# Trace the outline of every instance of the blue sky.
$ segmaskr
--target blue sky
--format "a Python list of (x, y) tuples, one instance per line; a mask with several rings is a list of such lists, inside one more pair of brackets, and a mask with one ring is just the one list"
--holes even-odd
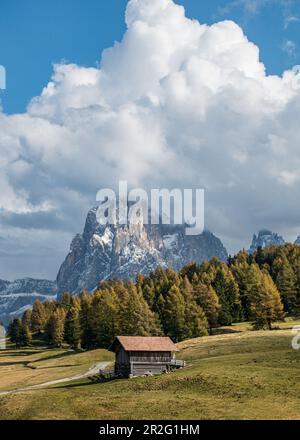
[[(99, 60), (103, 49), (111, 46), (115, 40), (120, 41), (125, 30), (124, 13), (127, 0), (52, 0), (50, 4), (45, 0), (1, 0), (0, 11), (0, 64), (5, 66), (7, 73), (7, 91), (0, 92), (4, 111), (10, 114), (24, 111), (29, 100), (34, 96), (39, 95), (42, 89), (48, 82), (52, 72), (52, 64), (63, 60), (85, 66), (95, 66)], [(300, 0), (208, 0), (176, 0), (185, 7), (187, 16), (209, 24), (224, 19), (232, 19), (242, 27), (249, 39), (259, 46), (262, 59), (269, 73), (281, 74), (283, 70), (300, 63), (300, 21), (296, 21), (300, 14)]]

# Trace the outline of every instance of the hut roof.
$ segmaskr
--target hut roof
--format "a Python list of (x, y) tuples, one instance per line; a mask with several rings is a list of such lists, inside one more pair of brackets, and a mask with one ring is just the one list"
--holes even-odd
[(114, 342), (110, 348), (111, 351), (115, 351), (118, 342), (126, 351), (169, 351), (173, 352), (178, 351), (176, 346), (169, 337), (153, 337), (131, 336), (117, 336)]

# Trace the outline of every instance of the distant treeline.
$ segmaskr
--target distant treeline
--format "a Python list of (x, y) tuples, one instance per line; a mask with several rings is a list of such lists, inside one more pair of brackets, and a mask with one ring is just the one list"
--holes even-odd
[(32, 309), (26, 310), (21, 319), (14, 319), (9, 326), (9, 334), (12, 341), (20, 346), (30, 344), (32, 334), (41, 334), (50, 346), (60, 346), (65, 342), (75, 349), (80, 347), (87, 349), (98, 347), (108, 348), (116, 335), (168, 335), (175, 341), (206, 335), (216, 327), (246, 320), (251, 321), (256, 329), (271, 328), (274, 321), (281, 320), (287, 315), (298, 315), (300, 308), (300, 246), (287, 244), (258, 250), (252, 255), (242, 251), (224, 263), (215, 258), (199, 265), (191, 263), (178, 272), (168, 269), (158, 268), (148, 276), (138, 275), (135, 283), (117, 280), (101, 282), (93, 294), (83, 292), (77, 297), (64, 292), (58, 301), (35, 302)]

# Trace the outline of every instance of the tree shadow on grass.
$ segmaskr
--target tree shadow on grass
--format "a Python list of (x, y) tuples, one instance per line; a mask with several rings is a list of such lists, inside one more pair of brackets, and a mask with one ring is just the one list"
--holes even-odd
[[(41, 353), (44, 350), (36, 351), (38, 350), (30, 351), (24, 351), (10, 352), (11, 351), (7, 349), (2, 351), (0, 351), (0, 357), (8, 357), (6, 356), (13, 357), (28, 356)], [(15, 347), (14, 349), (10, 349), (13, 351), (16, 351)]]
[[(118, 377), (110, 378), (106, 380), (92, 380), (89, 377), (85, 377), (87, 378), (78, 379), (77, 381), (73, 381), (65, 384), (57, 384), (57, 386), (49, 387), (46, 389), (69, 389), (81, 387), (89, 387), (95, 385), (101, 385), (109, 382), (116, 381), (121, 379), (123, 378)], [(89, 382), (85, 379), (90, 379)]]
[(0, 367), (9, 366), (20, 365), (27, 366), (30, 362), (23, 361), (19, 361), (15, 362), (14, 361), (8, 362), (1, 362), (0, 360)]
[[(42, 363), (45, 361), (59, 359), (64, 358), (77, 352), (71, 350), (70, 351), (59, 353), (54, 355), (50, 355), (45, 357), (29, 361), (23, 360), (25, 361), (6, 361), (2, 362), (0, 356), (0, 367), (3, 366), (21, 365), (28, 366), (29, 366), (30, 363), (33, 367), (35, 363)], [(22, 352), (18, 352), (18, 354), (9, 354), (9, 356), (22, 356)], [(34, 351), (30, 352), (24, 352), (26, 356), (28, 353), (33, 354), (39, 354), (38, 352)], [(39, 369), (42, 368), (51, 368), (46, 366), (44, 367), (35, 367)], [(52, 368), (56, 368), (60, 366), (53, 366)]]
[(50, 360), (58, 359), (66, 357), (70, 355), (73, 355), (77, 353), (71, 349), (70, 351), (68, 351), (60, 353), (54, 355), (50, 355), (33, 361), (30, 363), (42, 362)]
[[(64, 384), (48, 387), (43, 388), (43, 390), (52, 390), (69, 389), (83, 387), (88, 387), (96, 384), (92, 382), (75, 382), (74, 380), (74, 383), (71, 383), (63, 385)], [(99, 381), (97, 384), (101, 385), (100, 384)]]
[(212, 337), (213, 336), (225, 334), (233, 334), (242, 333), (242, 331), (235, 329), (225, 329), (219, 328), (221, 329), (215, 328), (217, 329), (213, 329)]
[[(63, 365), (46, 366), (43, 366), (39, 367), (41, 366), (33, 367), (34, 370), (35, 369), (40, 370), (44, 369), (57, 368), (66, 368), (75, 367), (79, 365), (73, 364), (65, 364)], [(30, 368), (32, 368), (30, 365), (26, 365)]]

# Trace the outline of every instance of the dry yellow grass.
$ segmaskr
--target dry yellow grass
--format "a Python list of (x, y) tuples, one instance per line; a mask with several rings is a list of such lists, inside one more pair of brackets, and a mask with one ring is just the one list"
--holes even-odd
[(100, 361), (113, 360), (113, 355), (105, 350), (94, 350), (86, 352), (77, 353), (71, 350), (63, 349), (27, 348), (29, 349), (12, 349), (0, 351), (0, 391), (12, 390), (42, 383), (75, 375), (87, 371), (92, 364)]
[[(248, 331), (249, 324), (244, 323), (221, 329), (225, 333), (209, 337), (193, 339), (178, 344), (180, 350), (178, 357), (187, 360), (187, 367), (172, 374), (128, 380), (118, 380), (105, 383), (91, 383), (87, 378), (77, 381), (0, 397), (0, 419), (175, 419), (300, 419), (300, 351), (293, 350), (291, 346), (292, 333), (291, 328), (295, 325), (299, 325), (299, 320), (276, 324), (280, 329), (272, 331)], [(16, 388), (69, 376), (85, 371), (91, 364), (113, 358), (110, 353), (102, 350), (76, 354), (69, 354), (64, 350), (30, 350), (0, 352), (0, 381), (1, 389)], [(33, 370), (29, 369), (32, 365), (39, 368)]]

